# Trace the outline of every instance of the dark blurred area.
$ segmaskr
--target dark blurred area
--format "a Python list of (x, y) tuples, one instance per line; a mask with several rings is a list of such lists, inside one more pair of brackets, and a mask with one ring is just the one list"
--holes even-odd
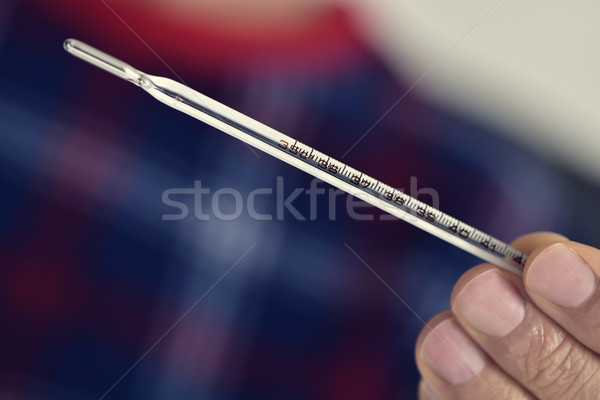
[[(401, 221), (385, 220), (371, 207), (356, 208), (362, 219), (346, 211), (346, 195), (333, 196), (324, 182), (314, 204), (304, 192), (292, 202), (304, 221), (285, 208), (278, 219), (275, 204), (311, 187), (312, 177), (159, 103), (139, 89), (67, 54), (61, 44), (68, 37), (80, 39), (149, 73), (170, 77), (339, 159), (415, 82), (398, 80), (358, 33), (349, 11), (327, 3), (290, 13), (278, 9), (276, 19), (246, 10), (229, 21), (218, 11), (205, 15), (177, 1), (170, 12), (156, 2), (124, 1), (27, 0), (2, 2), (0, 24), (0, 321), (0, 399), (323, 399), (415, 399), (418, 379), (412, 348), (424, 321), (447, 307), (453, 282), (479, 260)], [(599, 187), (514, 145), (495, 129), (429, 104), (412, 91), (343, 159), (352, 166), (431, 203), (436, 192), (442, 210), (507, 242), (530, 231), (551, 230), (591, 245), (600, 246)], [(245, 200), (254, 189), (271, 189), (271, 195), (256, 196), (255, 208), (272, 220), (256, 220), (245, 210), (233, 220), (218, 219), (213, 210), (235, 215), (230, 196), (205, 196), (200, 219), (192, 210), (198, 206), (191, 195), (178, 198), (191, 209), (184, 220), (164, 220), (175, 211), (162, 201), (165, 190), (193, 188), (197, 180), (213, 194), (221, 189), (238, 191)], [(363, 260), (394, 290), (394, 294), (363, 264)]]

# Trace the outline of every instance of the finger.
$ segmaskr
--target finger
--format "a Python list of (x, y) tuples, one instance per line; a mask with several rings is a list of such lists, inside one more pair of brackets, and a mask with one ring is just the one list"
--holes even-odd
[(600, 274), (600, 250), (574, 242), (561, 242), (556, 244), (540, 248), (533, 253), (526, 265), (524, 272), (525, 287), (528, 294), (538, 307), (585, 345), (597, 353), (600, 353), (600, 290), (598, 290), (598, 278)]
[[(597, 288), (599, 275), (600, 251), (577, 243), (571, 242), (561, 235), (547, 232), (524, 235), (511, 243), (514, 247), (531, 255), (524, 271), (525, 287), (530, 297), (538, 306), (542, 310), (588, 347), (598, 353), (600, 352), (600, 319), (595, 316), (600, 315), (600, 300)], [(550, 246), (562, 242), (565, 246)], [(581, 265), (580, 260), (583, 260), (586, 266)], [(585, 301), (589, 295), (589, 301)]]
[(600, 368), (598, 356), (567, 332), (558, 324), (539, 309), (526, 295), (521, 278), (489, 264), (483, 264), (468, 271), (459, 280), (452, 293), (451, 302), (453, 312), (456, 319), (471, 336), (502, 369), (540, 399), (575, 399), (594, 398), (593, 393), (600, 393), (600, 378), (596, 373)]
[(420, 385), (419, 383), (418, 396), (419, 400), (439, 400), (441, 399), (433, 390), (424, 380), (421, 380)]
[(498, 367), (466, 333), (455, 320), (450, 312), (446, 311), (434, 317), (423, 329), (417, 341), (416, 352), (417, 365), (426, 384), (420, 387), (420, 399), (466, 400), (509, 399), (521, 400), (533, 398), (523, 387)]
[(521, 236), (514, 240), (511, 244), (513, 247), (529, 255), (535, 250), (540, 247), (549, 245), (555, 243), (559, 242), (568, 241), (566, 237), (557, 233), (549, 232), (535, 232), (537, 233), (532, 233)]

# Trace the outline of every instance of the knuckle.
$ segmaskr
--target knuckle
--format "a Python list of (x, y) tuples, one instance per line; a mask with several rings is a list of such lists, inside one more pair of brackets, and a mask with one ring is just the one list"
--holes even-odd
[(599, 364), (590, 362), (589, 364), (590, 366), (584, 370), (577, 376), (579, 383), (574, 391), (574, 395), (570, 398), (577, 399), (583, 399), (592, 398), (598, 395), (599, 390), (598, 385), (598, 379), (600, 371)]
[(586, 392), (594, 383), (592, 377), (597, 376), (598, 368), (598, 363), (587, 350), (572, 337), (566, 333), (553, 330), (547, 331), (542, 330), (533, 336), (524, 360), (524, 379), (526, 386), (536, 388), (536, 392), (544, 394), (544, 398), (559, 399), (573, 399), (580, 398), (581, 393)]

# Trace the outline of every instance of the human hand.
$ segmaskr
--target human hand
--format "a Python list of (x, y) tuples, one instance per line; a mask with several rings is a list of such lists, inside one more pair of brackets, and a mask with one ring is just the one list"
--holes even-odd
[(530, 255), (522, 278), (489, 264), (478, 265), (465, 273), (455, 285), (451, 298), (451, 309), (438, 314), (427, 323), (418, 338), (416, 348), (416, 361), (423, 378), (419, 388), (419, 399), (465, 400), (508, 399), (572, 400), (600, 398), (600, 293), (597, 283), (600, 272), (600, 250), (574, 242), (554, 233), (538, 233), (520, 237), (512, 245)]

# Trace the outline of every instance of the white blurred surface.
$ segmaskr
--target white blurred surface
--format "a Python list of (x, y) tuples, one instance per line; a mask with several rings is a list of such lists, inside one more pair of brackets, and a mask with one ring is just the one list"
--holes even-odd
[[(356, 8), (366, 34), (400, 75), (411, 84), (442, 57), (442, 61), (414, 88), (432, 100), (498, 126), (515, 140), (554, 161), (562, 163), (581, 174), (600, 182), (600, 26), (600, 2), (589, 0), (564, 1), (462, 0), (447, 2), (427, 0), (344, 0)], [(443, 57), (458, 42), (457, 46)]]

